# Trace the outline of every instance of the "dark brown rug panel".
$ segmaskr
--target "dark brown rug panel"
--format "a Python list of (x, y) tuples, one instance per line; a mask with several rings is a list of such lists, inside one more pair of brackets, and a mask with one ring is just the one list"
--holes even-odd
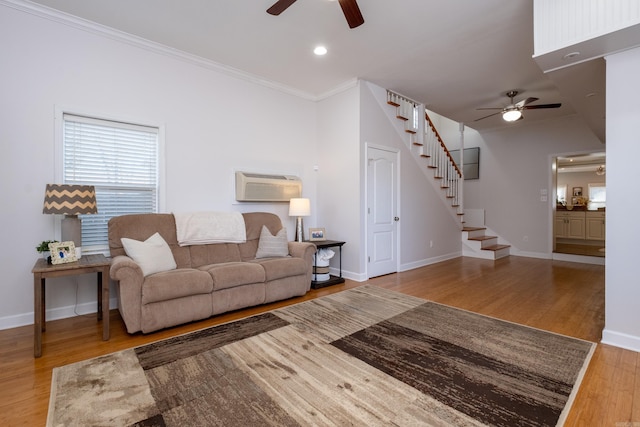
[[(422, 316), (429, 316), (433, 304), (426, 304), (422, 306), (333, 342), (334, 346), (348, 353), (445, 404), (481, 422), (498, 426), (535, 426), (556, 425), (571, 392), (573, 382), (568, 383), (510, 363), (510, 357), (499, 359), (430, 335), (432, 331), (448, 327), (446, 322), (420, 331)], [(485, 333), (483, 338), (488, 348), (493, 347), (492, 338)], [(584, 343), (584, 352), (581, 362), (589, 353), (590, 343)], [(411, 324), (410, 329), (398, 323)], [(515, 359), (519, 356), (517, 352), (512, 354)], [(500, 335), (493, 338), (500, 341)]]
[(143, 370), (151, 369), (187, 357), (240, 340), (288, 325), (287, 321), (271, 313), (265, 313), (229, 323), (198, 331), (135, 348), (135, 351)]
[(593, 343), (509, 322), (436, 303), (430, 302), (420, 308), (389, 319), (398, 325), (421, 332), (428, 331), (429, 335), (466, 348), (487, 356), (503, 360), (524, 369), (568, 383), (574, 383), (583, 365), (585, 358), (592, 347)]

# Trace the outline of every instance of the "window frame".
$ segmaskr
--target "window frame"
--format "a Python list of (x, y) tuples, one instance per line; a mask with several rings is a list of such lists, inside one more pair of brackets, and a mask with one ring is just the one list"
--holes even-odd
[[(83, 108), (72, 107), (60, 105), (56, 105), (54, 117), (55, 134), (54, 143), (54, 182), (59, 183), (63, 183), (64, 178), (63, 174), (64, 168), (64, 114), (92, 118), (98, 120), (128, 123), (157, 129), (157, 171), (156, 212), (161, 212), (165, 211), (165, 143), (165, 128), (164, 124), (156, 120), (127, 117), (120, 115), (94, 111)], [(108, 257), (110, 254), (108, 243), (105, 247), (101, 246), (97, 247), (83, 248), (83, 254), (101, 253)], [(54, 223), (54, 234), (56, 239), (61, 240), (61, 224), (62, 216), (56, 215)], [(97, 209), (100, 210), (99, 204)]]
[[(590, 207), (600, 208), (606, 206), (606, 183), (604, 182), (600, 182), (598, 183), (588, 183), (587, 185), (588, 193), (588, 197), (590, 201)], [(592, 199), (592, 188), (602, 188), (604, 189), (605, 199), (603, 200), (596, 200)]]

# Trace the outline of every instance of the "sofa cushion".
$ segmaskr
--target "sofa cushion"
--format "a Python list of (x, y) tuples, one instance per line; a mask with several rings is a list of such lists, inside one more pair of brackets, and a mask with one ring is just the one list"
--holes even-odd
[(265, 281), (265, 270), (261, 265), (253, 263), (243, 262), (233, 262), (229, 263), (224, 263), (208, 265), (199, 267), (199, 269), (208, 273), (211, 277), (213, 281), (213, 291), (244, 285), (256, 283), (261, 283)]
[(267, 227), (263, 225), (255, 258), (281, 257), (285, 257), (289, 255), (288, 250), (288, 242), (286, 229), (282, 228), (274, 237)]
[(127, 255), (135, 261), (140, 267), (144, 276), (156, 273), (175, 269), (177, 266), (171, 250), (166, 242), (159, 233), (156, 233), (143, 242), (128, 238), (122, 238), (122, 244)]
[(142, 304), (146, 304), (156, 302), (194, 295), (211, 293), (213, 290), (213, 281), (210, 275), (205, 272), (195, 269), (178, 269), (169, 271), (162, 272), (146, 277), (142, 287)]
[(309, 267), (305, 261), (301, 258), (286, 257), (286, 258), (257, 259), (251, 262), (252, 263), (261, 265), (264, 269), (267, 282), (290, 276), (305, 275), (308, 271)]
[(219, 244), (198, 245), (188, 246), (191, 258), (191, 266), (194, 268), (198, 268), (202, 266), (220, 263), (237, 262), (241, 261), (240, 253), (238, 248), (238, 244), (228, 243), (217, 243)]
[(276, 215), (272, 213), (258, 212), (243, 213), (245, 222), (247, 242), (238, 244), (238, 246), (242, 262), (255, 259), (256, 252), (258, 247), (259, 239), (262, 231), (262, 227), (266, 226), (273, 236), (274, 235), (283, 228), (280, 218)]

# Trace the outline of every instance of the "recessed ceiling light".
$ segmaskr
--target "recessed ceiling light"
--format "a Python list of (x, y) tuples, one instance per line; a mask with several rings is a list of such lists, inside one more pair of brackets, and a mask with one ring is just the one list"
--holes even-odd
[(580, 55), (580, 52), (574, 51), (576, 52), (571, 52), (563, 56), (563, 59), (571, 59)]
[(314, 48), (314, 54), (320, 56), (325, 55), (327, 52), (327, 48), (323, 46), (318, 46)]

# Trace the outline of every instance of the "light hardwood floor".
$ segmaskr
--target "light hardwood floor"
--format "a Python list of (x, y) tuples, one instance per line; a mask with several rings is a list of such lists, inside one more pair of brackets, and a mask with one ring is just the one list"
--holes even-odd
[[(367, 283), (506, 320), (599, 343), (604, 325), (604, 267), (600, 266), (511, 256), (497, 261), (460, 258), (405, 272), (374, 278)], [(148, 335), (127, 335), (117, 309), (111, 312), (111, 341), (101, 341), (101, 324), (97, 323), (94, 315), (49, 322), (43, 338), (43, 357), (33, 359), (33, 335), (32, 326), (0, 331), (0, 426), (44, 426), (47, 414), (52, 368), (244, 317), (278, 307), (311, 299), (364, 284), (348, 281), (344, 284), (308, 292), (306, 296), (268, 305), (239, 311)], [(599, 344), (572, 407), (566, 426), (640, 427), (640, 353)]]

